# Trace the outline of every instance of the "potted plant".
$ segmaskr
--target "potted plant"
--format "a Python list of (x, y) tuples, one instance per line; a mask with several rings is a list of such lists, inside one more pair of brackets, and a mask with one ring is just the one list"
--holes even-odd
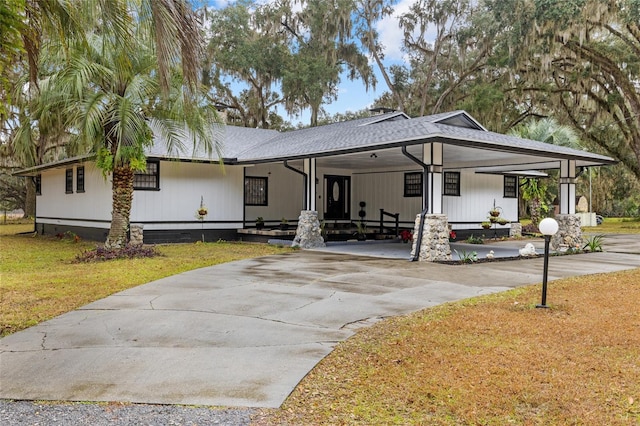
[(263, 217), (259, 216), (256, 220), (255, 222), (256, 226), (256, 230), (257, 228), (259, 230), (264, 228), (264, 221)]
[(289, 225), (288, 224), (288, 220), (284, 217), (282, 217), (280, 224), (280, 230), (284, 230), (282, 231), (288, 230)]
[(320, 223), (320, 228), (321, 236), (325, 242), (328, 241), (328, 232), (326, 228), (326, 224), (324, 220)]
[(489, 215), (492, 217), (496, 217), (496, 218), (500, 216), (501, 212), (501, 208), (499, 207), (494, 207), (489, 211)]
[(362, 221), (361, 221), (357, 223), (357, 228), (356, 237), (358, 241), (365, 241), (366, 239), (366, 231), (367, 233), (366, 223)]
[(509, 220), (505, 218), (499, 217), (497, 220), (497, 222), (498, 224), (503, 226), (509, 223)]
[(492, 224), (490, 221), (483, 221), (481, 224), (481, 225), (483, 229), (487, 229), (491, 228)]

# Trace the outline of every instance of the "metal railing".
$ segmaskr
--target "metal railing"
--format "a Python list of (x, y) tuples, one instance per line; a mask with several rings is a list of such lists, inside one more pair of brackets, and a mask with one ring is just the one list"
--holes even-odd
[[(379, 233), (382, 234), (385, 232), (385, 229), (394, 229), (395, 234), (396, 238), (399, 234), (399, 213), (392, 214), (392, 213), (387, 212), (383, 209), (380, 209), (380, 216)], [(395, 224), (394, 228), (389, 227), (385, 225), (385, 216), (387, 216), (395, 219)]]

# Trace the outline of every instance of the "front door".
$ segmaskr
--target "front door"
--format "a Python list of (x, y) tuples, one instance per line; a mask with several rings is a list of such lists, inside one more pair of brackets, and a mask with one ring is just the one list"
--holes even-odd
[(350, 177), (346, 176), (329, 175), (325, 175), (324, 181), (325, 185), (325, 209), (324, 218), (333, 220), (344, 219), (350, 219)]

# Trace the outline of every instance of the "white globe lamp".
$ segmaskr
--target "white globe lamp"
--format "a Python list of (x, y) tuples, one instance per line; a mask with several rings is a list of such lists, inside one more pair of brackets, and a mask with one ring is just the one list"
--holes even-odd
[(546, 304), (547, 287), (548, 269), (549, 247), (551, 236), (555, 235), (558, 232), (559, 228), (558, 222), (554, 219), (550, 218), (545, 218), (539, 223), (538, 227), (541, 233), (543, 234), (545, 242), (544, 257), (542, 295), (541, 304), (535, 306), (538, 308), (549, 308)]

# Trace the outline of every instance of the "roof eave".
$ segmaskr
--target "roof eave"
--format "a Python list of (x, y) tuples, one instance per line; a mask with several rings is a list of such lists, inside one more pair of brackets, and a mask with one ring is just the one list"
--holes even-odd
[(74, 157), (53, 162), (22, 169), (17, 171), (12, 174), (14, 176), (20, 176), (24, 177), (29, 176), (35, 176), (46, 170), (64, 167), (67, 166), (92, 160), (95, 158), (95, 154), (84, 154), (86, 155), (78, 156)]
[(274, 157), (266, 157), (250, 159), (238, 159), (236, 164), (254, 164), (303, 159), (308, 158), (320, 158), (390, 148), (405, 146), (416, 145), (421, 143), (437, 141), (447, 144), (475, 148), (483, 148), (498, 151), (540, 156), (558, 160), (577, 160), (585, 162), (590, 166), (613, 165), (619, 162), (612, 158), (595, 154), (564, 153), (552, 152), (530, 148), (520, 147), (510, 147), (492, 142), (473, 139), (457, 139), (441, 134), (432, 134), (432, 135), (416, 137), (416, 138), (382, 142), (380, 143), (357, 147), (326, 151), (319, 151), (311, 153), (291, 155), (290, 156), (282, 155)]

